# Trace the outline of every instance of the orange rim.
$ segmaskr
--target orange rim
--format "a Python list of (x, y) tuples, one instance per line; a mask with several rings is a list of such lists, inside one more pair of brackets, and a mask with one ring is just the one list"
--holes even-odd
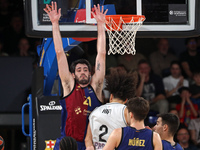
[(132, 19), (133, 17), (134, 21), (135, 22), (144, 21), (145, 20), (145, 16), (143, 15), (106, 15), (106, 20), (108, 21), (107, 24), (111, 18), (112, 19), (116, 22), (114, 23), (119, 23), (120, 18), (122, 18), (125, 23), (130, 23), (130, 22)]
[(83, 42), (87, 42), (98, 39), (96, 38), (81, 38), (77, 37), (79, 38), (71, 38), (77, 41)]

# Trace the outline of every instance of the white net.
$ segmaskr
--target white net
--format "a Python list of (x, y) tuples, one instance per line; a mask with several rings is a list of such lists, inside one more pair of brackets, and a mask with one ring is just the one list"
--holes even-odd
[(106, 28), (109, 38), (109, 48), (108, 55), (113, 54), (119, 54), (124, 55), (125, 53), (134, 55), (136, 54), (135, 45), (135, 40), (136, 34), (141, 25), (143, 24), (144, 18), (139, 19), (137, 22), (134, 22), (134, 16), (130, 19), (132, 20), (128, 23), (125, 23), (122, 16), (119, 18), (119, 22), (117, 25), (116, 23), (112, 17), (108, 17), (110, 18), (107, 20), (105, 28)]

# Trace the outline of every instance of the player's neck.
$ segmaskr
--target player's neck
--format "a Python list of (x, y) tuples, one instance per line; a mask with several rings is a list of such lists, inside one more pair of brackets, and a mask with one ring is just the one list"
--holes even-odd
[(173, 136), (165, 136), (167, 137), (162, 137), (162, 141), (163, 140), (167, 141), (171, 143), (171, 145), (175, 145), (175, 143), (173, 139)]
[(86, 84), (79, 84), (81, 88), (87, 87), (89, 84), (90, 83)]
[(130, 126), (136, 128), (137, 130), (144, 129), (145, 128), (144, 121), (141, 121), (131, 120), (131, 122)]
[(117, 103), (124, 104), (124, 101), (123, 101), (119, 99), (115, 98), (111, 100), (110, 99), (110, 103)]

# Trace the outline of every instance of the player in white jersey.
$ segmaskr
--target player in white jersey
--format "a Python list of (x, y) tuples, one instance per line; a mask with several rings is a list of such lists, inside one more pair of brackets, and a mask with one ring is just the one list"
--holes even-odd
[(137, 79), (137, 74), (132, 74), (128, 73), (124, 70), (117, 68), (110, 70), (110, 75), (106, 77), (107, 86), (106, 84), (107, 90), (111, 93), (110, 96), (110, 100), (109, 98), (110, 103), (108, 103), (97, 108), (91, 113), (89, 119), (89, 123), (87, 133), (85, 140), (86, 149), (89, 150), (102, 150), (105, 145), (107, 141), (109, 136), (114, 129), (122, 127), (126, 127), (129, 123), (129, 120), (128, 111), (125, 105), (126, 101), (131, 98), (135, 96), (135, 92)]
[(125, 116), (126, 113), (124, 113), (126, 109), (126, 106), (122, 104), (120, 104), (116, 102), (112, 102), (99, 107), (100, 108), (95, 109), (92, 113), (89, 118), (90, 122), (90, 127), (92, 132), (93, 144), (96, 150), (101, 149), (105, 146), (107, 140), (113, 129), (115, 129), (119, 127), (126, 127), (127, 125), (127, 120)]

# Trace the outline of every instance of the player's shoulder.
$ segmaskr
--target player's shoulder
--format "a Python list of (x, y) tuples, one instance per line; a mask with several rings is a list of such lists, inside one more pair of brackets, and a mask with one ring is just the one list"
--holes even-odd
[[(160, 135), (156, 132), (151, 131), (153, 132), (153, 137), (158, 138), (160, 139)], [(149, 128), (148, 130), (150, 130)]]
[(159, 142), (160, 144), (162, 140), (161, 139), (160, 135), (157, 133), (152, 131), (153, 133), (153, 142), (154, 140), (157, 144)]
[(95, 114), (100, 112), (107, 107), (107, 104), (105, 104), (100, 106), (99, 106), (94, 109), (91, 113), (90, 115)]
[(122, 132), (122, 128), (117, 128), (113, 130), (112, 135), (117, 136), (119, 136)]
[(183, 150), (183, 149), (179, 143), (175, 143), (175, 145), (171, 145), (171, 143), (165, 140), (162, 140), (163, 150), (171, 150), (169, 149), (178, 150)]

